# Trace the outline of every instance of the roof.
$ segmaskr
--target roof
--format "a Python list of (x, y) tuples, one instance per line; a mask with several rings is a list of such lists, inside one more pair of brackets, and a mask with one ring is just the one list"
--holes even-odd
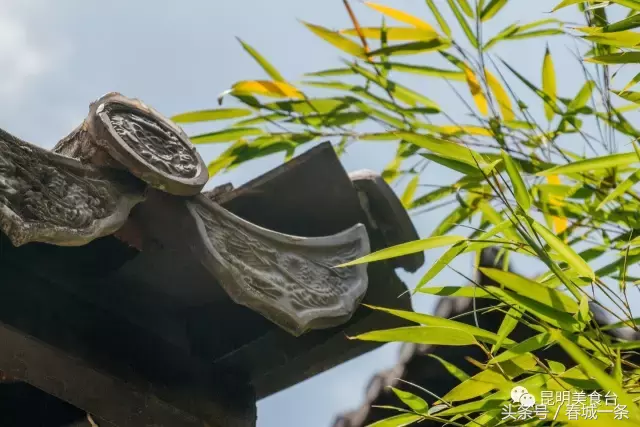
[[(396, 298), (407, 289), (393, 270), (398, 266), (413, 272), (425, 261), (421, 253), (389, 261), (336, 269), (338, 265), (382, 248), (418, 238), (403, 205), (380, 176), (367, 170), (347, 175), (330, 144), (326, 142), (236, 189), (227, 185), (210, 192), (201, 192), (207, 180), (206, 166), (182, 129), (142, 102), (111, 93), (92, 103), (86, 120), (49, 152), (0, 130), (0, 266), (6, 279), (0, 287), (0, 334), (34, 357), (31, 376), (15, 361), (14, 347), (0, 354), (0, 370), (118, 425), (141, 410), (135, 398), (122, 402), (124, 384), (204, 419), (214, 419), (240, 405), (238, 418), (250, 423), (255, 400), (290, 386), (378, 346), (374, 343), (349, 342), (344, 336), (378, 328), (404, 325), (402, 321), (359, 307), (362, 302), (411, 310), (410, 300)], [(49, 357), (60, 361), (55, 369), (36, 355), (53, 351)], [(108, 384), (108, 378), (117, 378), (121, 385)], [(82, 361), (77, 367), (64, 357)], [(186, 404), (196, 398), (205, 403)]]

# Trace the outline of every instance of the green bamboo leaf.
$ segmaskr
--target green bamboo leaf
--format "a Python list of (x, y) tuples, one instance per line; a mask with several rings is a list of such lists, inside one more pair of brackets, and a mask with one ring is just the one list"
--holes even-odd
[(352, 97), (337, 97), (335, 98), (312, 98), (304, 100), (295, 100), (275, 102), (264, 104), (264, 108), (274, 111), (283, 111), (291, 113), (308, 114), (324, 114), (333, 113), (348, 108), (359, 100)]
[(252, 114), (251, 110), (236, 108), (222, 108), (218, 109), (194, 111), (180, 114), (171, 117), (171, 120), (177, 123), (192, 123), (235, 118), (245, 117)]
[(401, 198), (401, 201), (404, 207), (408, 209), (410, 208), (416, 191), (419, 183), (420, 175), (415, 175), (408, 184)]
[[(428, 326), (450, 328), (463, 331), (481, 341), (492, 344), (496, 343), (498, 338), (495, 333), (464, 323), (453, 320), (431, 315), (411, 311), (397, 310), (374, 306), (370, 306), (365, 304), (365, 306), (375, 310), (380, 311), (417, 323)], [(514, 340), (504, 339), (504, 345), (508, 347), (514, 344)]]
[[(622, 90), (622, 92), (626, 92), (630, 87), (635, 86), (639, 81), (640, 83), (640, 73), (637, 73), (631, 80)], [(620, 111), (620, 109), (617, 110)]]
[(360, 264), (378, 261), (402, 256), (414, 253), (421, 252), (425, 250), (451, 245), (465, 239), (461, 236), (437, 236), (405, 243), (380, 250), (350, 262), (336, 266), (339, 267), (343, 267)]
[(548, 323), (553, 326), (566, 330), (577, 332), (581, 330), (582, 326), (576, 319), (567, 312), (559, 310), (530, 298), (509, 290), (495, 287), (488, 287), (488, 291), (496, 295), (497, 298), (508, 303), (513, 306), (519, 306), (532, 314), (541, 320)]
[(423, 417), (419, 415), (415, 414), (411, 414), (410, 413), (397, 415), (383, 420), (381, 420), (367, 426), (370, 427), (406, 427), (414, 423), (423, 419)]
[[(418, 28), (404, 27), (386, 27), (385, 29), (386, 35), (385, 36), (388, 41), (425, 41), (434, 39), (438, 36), (436, 32)], [(361, 33), (365, 38), (372, 39), (379, 41), (382, 37), (382, 33), (383, 29), (380, 27), (361, 27), (358, 29), (352, 28), (340, 30), (341, 34), (357, 37), (359, 37)]]
[(538, 233), (557, 254), (561, 258), (572, 268), (579, 274), (584, 277), (587, 277), (593, 280), (595, 279), (595, 275), (593, 271), (590, 267), (571, 247), (567, 245), (548, 229), (536, 221), (532, 220), (531, 223), (532, 228)]
[(401, 342), (421, 344), (452, 346), (464, 346), (478, 344), (474, 336), (463, 330), (449, 327), (435, 326), (414, 326), (374, 331), (348, 338), (365, 341), (384, 342)]
[(420, 41), (393, 45), (374, 50), (369, 53), (370, 58), (383, 55), (395, 56), (393, 55), (409, 55), (448, 49), (451, 45), (450, 41), (437, 38), (427, 41)]
[(367, 57), (363, 47), (337, 32), (327, 29), (323, 27), (305, 22), (302, 23), (315, 34), (326, 41), (344, 52), (362, 59), (366, 59)]
[(569, 339), (559, 330), (554, 330), (549, 333), (575, 361), (588, 376), (594, 379), (601, 385), (603, 389), (616, 394), (619, 404), (626, 405), (626, 408), (629, 412), (629, 417), (631, 421), (640, 422), (640, 414), (637, 406), (632, 397), (628, 395), (620, 383), (616, 382), (614, 378), (603, 370), (594, 362), (593, 358), (588, 355), (577, 345)]
[(420, 397), (415, 395), (412, 393), (401, 390), (394, 387), (390, 387), (396, 396), (408, 407), (414, 412), (420, 414), (426, 414), (429, 408), (428, 404), (425, 400)]
[(579, 110), (585, 106), (591, 98), (592, 92), (596, 85), (594, 81), (588, 80), (582, 87), (576, 97), (571, 101), (567, 107), (568, 112), (574, 112)]
[[(625, 90), (626, 91), (613, 91), (616, 95), (628, 101), (638, 104), (640, 104), (640, 92), (633, 91), (629, 91)], [(633, 82), (629, 83), (633, 85)]]
[(418, 291), (426, 285), (431, 280), (436, 276), (452, 261), (466, 249), (468, 245), (467, 241), (461, 241), (456, 243), (450, 248), (436, 261), (422, 278), (415, 288), (414, 292)]
[(483, 395), (495, 389), (501, 388), (503, 386), (510, 384), (510, 381), (499, 372), (493, 369), (489, 369), (480, 372), (452, 389), (441, 399), (446, 402), (456, 402), (469, 400)]
[(487, 5), (482, 11), (481, 16), (481, 21), (487, 21), (493, 17), (506, 5), (508, 0), (491, 0)]
[(563, 293), (554, 289), (548, 288), (540, 284), (513, 273), (497, 269), (484, 268), (479, 269), (488, 277), (506, 288), (536, 301), (554, 308), (558, 310), (574, 314), (579, 311), (579, 306), (577, 302)]
[(438, 356), (434, 354), (428, 354), (428, 356), (440, 362), (447, 371), (461, 382), (464, 382), (471, 377), (462, 370), (453, 364)]
[(516, 200), (521, 208), (525, 211), (528, 211), (531, 205), (531, 198), (528, 190), (521, 176), (515, 163), (509, 155), (503, 150), (501, 149), (502, 159), (505, 165), (505, 168), (513, 186), (514, 193)]
[(522, 312), (511, 307), (506, 314), (501, 324), (497, 333), (498, 337), (498, 341), (492, 347), (490, 351), (493, 353), (499, 348), (501, 347), (504, 341), (518, 325), (521, 317), (522, 316)]
[(433, 154), (429, 153), (420, 153), (421, 156), (427, 159), (435, 162), (455, 171), (459, 172), (465, 175), (482, 176), (481, 170), (464, 162), (458, 161), (454, 159)]
[(442, 296), (462, 297), (473, 298), (484, 298), (493, 299), (495, 298), (486, 291), (474, 286), (455, 287), (451, 286), (447, 286), (445, 287), (424, 287), (418, 290), (418, 292), (426, 294)]
[(640, 15), (633, 15), (622, 20), (608, 25), (602, 28), (602, 31), (606, 33), (609, 32), (617, 32), (624, 31), (636, 28), (640, 26)]
[(443, 78), (445, 79), (459, 81), (464, 81), (465, 79), (464, 73), (459, 71), (442, 69), (434, 67), (409, 64), (405, 64), (393, 62), (389, 62), (385, 64), (392, 71), (403, 72), (412, 74)]
[(476, 37), (468, 23), (454, 2), (454, 0), (447, 0), (448, 3), (452, 11), (463, 31), (474, 48), (478, 48), (478, 41)]
[(420, 134), (409, 132), (396, 132), (395, 134), (404, 140), (441, 156), (446, 157), (463, 162), (472, 167), (478, 168), (478, 163), (481, 167), (486, 165), (484, 158), (478, 153), (465, 146), (429, 135)]
[(608, 203), (620, 197), (634, 186), (640, 179), (640, 170), (637, 170), (622, 182), (616, 186), (614, 190), (610, 192), (602, 202), (597, 206), (596, 210), (600, 210)]
[(234, 141), (247, 136), (254, 136), (261, 135), (265, 133), (262, 129), (249, 127), (247, 128), (232, 128), (219, 131), (202, 134), (191, 137), (190, 139), (193, 144), (216, 143)]
[(391, 80), (384, 78), (369, 70), (356, 64), (350, 64), (350, 66), (356, 73), (361, 75), (373, 83), (390, 92), (395, 97), (405, 103), (413, 107), (417, 106), (419, 104), (426, 106), (424, 107), (432, 108), (436, 111), (440, 111), (438, 105), (432, 100), (422, 94), (401, 85)]
[(545, 176), (559, 174), (564, 174), (564, 175), (577, 173), (590, 172), (603, 169), (626, 166), (639, 162), (639, 160), (635, 152), (632, 153), (622, 153), (586, 159), (565, 165), (560, 165), (537, 173), (538, 176)]
[(556, 77), (552, 57), (548, 46), (547, 46), (543, 60), (542, 77), (543, 92), (549, 97), (549, 101), (544, 104), (546, 119), (550, 122), (553, 117), (555, 112), (556, 96)]
[(472, 8), (467, 0), (457, 0), (460, 6), (460, 8), (464, 13), (466, 15), (470, 18), (474, 18), (475, 17)]
[(452, 37), (451, 30), (446, 21), (436, 6), (433, 0), (426, 0), (427, 4), (443, 32), (450, 38)]
[(594, 63), (599, 64), (619, 64), (636, 63), (640, 63), (640, 52), (623, 52), (617, 53), (595, 56), (585, 58), (585, 61)]
[(276, 81), (287, 82), (284, 78), (273, 65), (268, 62), (263, 56), (252, 47), (239, 38), (237, 39), (241, 44), (245, 51), (249, 53), (253, 58), (273, 80)]
[(517, 32), (504, 38), (510, 40), (520, 40), (532, 38), (544, 37), (548, 36), (561, 35), (565, 34), (563, 30), (559, 29), (555, 29), (545, 29), (533, 31), (525, 32)]
[(545, 332), (534, 336), (514, 345), (489, 361), (489, 365), (506, 361), (522, 355), (528, 353), (538, 350), (555, 342), (547, 331)]

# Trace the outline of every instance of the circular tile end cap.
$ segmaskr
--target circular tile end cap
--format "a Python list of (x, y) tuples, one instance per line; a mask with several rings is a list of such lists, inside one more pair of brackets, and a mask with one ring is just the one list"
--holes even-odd
[(128, 98), (118, 93), (110, 92), (91, 104), (88, 120), (88, 130), (95, 138), (96, 143), (131, 173), (152, 187), (173, 195), (190, 196), (198, 194), (209, 179), (206, 165), (182, 129), (158, 112), (137, 99)]

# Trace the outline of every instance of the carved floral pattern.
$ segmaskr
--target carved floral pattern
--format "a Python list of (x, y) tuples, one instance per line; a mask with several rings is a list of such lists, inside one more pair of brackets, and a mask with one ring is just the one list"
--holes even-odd
[(119, 109), (109, 109), (107, 114), (115, 131), (125, 143), (129, 145), (138, 155), (158, 169), (170, 175), (185, 178), (194, 178), (198, 171), (199, 161), (190, 147), (186, 146), (173, 131), (154, 120), (132, 112), (119, 111)]
[[(230, 292), (237, 302), (248, 306), (293, 333), (297, 335), (312, 327), (315, 321), (342, 318), (341, 323), (352, 314), (367, 288), (366, 270), (364, 266), (333, 268), (338, 265), (362, 256), (369, 251), (368, 240), (364, 231), (357, 228), (348, 231), (348, 238), (333, 236), (309, 239), (284, 235), (260, 228), (229, 213), (225, 215), (219, 206), (214, 210), (209, 208), (213, 203), (205, 205), (199, 203), (190, 205), (202, 222), (210, 245), (222, 260), (218, 268), (225, 268), (235, 283), (220, 283), (226, 288), (231, 285), (240, 289)], [(324, 244), (308, 245), (304, 240), (325, 240)], [(280, 236), (276, 238), (267, 237), (269, 233)], [(224, 275), (218, 277), (224, 280)]]

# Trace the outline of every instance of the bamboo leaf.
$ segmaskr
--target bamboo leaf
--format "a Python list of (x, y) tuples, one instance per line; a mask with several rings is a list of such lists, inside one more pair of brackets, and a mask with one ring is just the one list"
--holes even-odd
[(540, 303), (552, 307), (557, 310), (575, 314), (579, 309), (578, 303), (570, 297), (557, 290), (546, 287), (540, 284), (513, 273), (497, 269), (487, 268), (480, 268), (481, 271), (488, 277), (506, 288)]
[(538, 350), (555, 342), (549, 333), (545, 332), (534, 336), (514, 345), (500, 354), (490, 360), (489, 365), (493, 364), (503, 362), (522, 355), (528, 353)]
[(500, 348), (503, 342), (514, 329), (518, 326), (522, 313), (514, 308), (510, 308), (506, 314), (501, 324), (497, 333), (498, 337), (497, 343), (493, 345), (490, 351), (492, 353), (496, 351), (496, 349)]
[(602, 201), (596, 208), (598, 210), (602, 209), (606, 204), (620, 197), (634, 186), (640, 179), (640, 170), (637, 170), (622, 182), (613, 189)]
[(463, 71), (472, 96), (478, 110), (481, 114), (486, 116), (488, 113), (488, 103), (481, 86), (477, 78), (473, 72), (471, 68), (465, 65)]
[(436, 33), (435, 29), (431, 25), (417, 17), (402, 11), (386, 6), (371, 2), (364, 2), (367, 6), (381, 13), (386, 16), (401, 22), (403, 22), (417, 28), (434, 33)]
[(627, 405), (626, 408), (629, 412), (630, 419), (637, 422), (640, 421), (640, 412), (633, 399), (613, 377), (604, 371), (594, 362), (593, 358), (588, 355), (577, 345), (566, 337), (561, 331), (553, 330), (550, 334), (576, 362), (589, 377), (594, 379), (601, 385), (603, 389), (616, 394), (619, 404)]
[(513, 186), (513, 189), (516, 200), (521, 208), (525, 211), (529, 210), (531, 206), (531, 198), (528, 190), (523, 180), (513, 159), (503, 150), (501, 152), (503, 161), (505, 165), (505, 168)]
[(463, 72), (459, 71), (442, 69), (434, 67), (409, 64), (406, 64), (391, 62), (385, 64), (393, 71), (402, 72), (419, 75), (423, 75), (448, 79), (458, 81), (464, 81), (465, 79)]
[(365, 50), (362, 46), (335, 31), (332, 31), (323, 27), (305, 22), (303, 23), (306, 27), (319, 37), (346, 53), (365, 60), (367, 57)]
[(440, 362), (447, 371), (461, 382), (464, 382), (471, 377), (462, 370), (451, 363), (440, 357), (434, 354), (428, 354), (428, 356)]
[(381, 420), (369, 425), (368, 427), (406, 427), (411, 425), (418, 421), (423, 419), (423, 417), (419, 415), (410, 413), (397, 415), (383, 420)]
[(468, 1), (469, 0), (457, 0), (459, 5), (460, 5), (460, 8), (464, 13), (466, 15), (470, 18), (474, 18), (474, 15), (473, 10), (470, 5)]
[(264, 131), (258, 128), (232, 128), (224, 130), (197, 135), (190, 138), (191, 142), (194, 144), (228, 142), (237, 140), (243, 137), (260, 135), (264, 134)]
[[(435, 31), (431, 31), (419, 28), (405, 27), (385, 27), (386, 37), (388, 41), (428, 41), (438, 37), (438, 35)], [(382, 27), (362, 27), (359, 29), (360, 33), (355, 28), (340, 30), (339, 33), (351, 36), (359, 36), (361, 33), (364, 37), (369, 39), (380, 40), (382, 36)]]
[(585, 58), (585, 61), (594, 63), (599, 64), (619, 64), (636, 63), (640, 63), (640, 52), (623, 52), (617, 53), (595, 56)]
[(590, 172), (603, 169), (626, 166), (638, 162), (639, 160), (635, 152), (631, 153), (622, 153), (586, 159), (565, 165), (556, 166), (537, 173), (538, 176), (558, 175), (563, 174), (565, 175), (586, 172)]
[(446, 21), (436, 6), (433, 0), (426, 0), (427, 4), (443, 32), (450, 38), (452, 37), (451, 30)]
[(544, 104), (546, 119), (551, 122), (555, 112), (554, 106), (556, 102), (556, 80), (555, 71), (551, 54), (548, 46), (547, 46), (543, 60), (542, 77), (542, 90), (549, 98), (549, 102)]
[(236, 108), (222, 108), (218, 109), (194, 111), (180, 114), (171, 117), (171, 120), (177, 123), (192, 123), (235, 118), (245, 117), (252, 114), (251, 110)]
[(437, 38), (427, 41), (420, 41), (393, 45), (374, 50), (369, 53), (369, 56), (373, 57), (383, 55), (387, 55), (391, 56), (396, 55), (408, 55), (448, 49), (451, 45), (449, 41)]
[(564, 261), (580, 275), (591, 279), (595, 279), (595, 275), (587, 263), (569, 246), (556, 237), (553, 232), (552, 232), (539, 223), (532, 220), (531, 226)]
[(439, 273), (452, 261), (467, 248), (467, 241), (462, 241), (456, 243), (443, 254), (431, 267), (416, 286), (414, 292), (418, 291), (422, 288), (432, 279)]
[[(380, 307), (364, 305), (375, 310), (380, 311), (417, 323), (424, 325), (436, 327), (441, 327), (460, 330), (484, 342), (495, 343), (498, 337), (495, 333), (461, 322), (436, 316), (408, 311), (389, 309)], [(514, 340), (506, 339), (504, 342), (506, 346), (510, 346), (514, 344)]]
[(463, 31), (467, 37), (473, 47), (477, 49), (478, 47), (478, 41), (476, 37), (468, 23), (454, 2), (454, 0), (447, 0), (448, 3), (452, 11)]
[(304, 95), (296, 88), (288, 83), (271, 81), (241, 81), (234, 84), (230, 90), (223, 93), (218, 99), (219, 103), (221, 103), (222, 97), (227, 94), (230, 94), (238, 96), (253, 95), (258, 95), (279, 98), (304, 98)]
[(506, 91), (503, 87), (499, 80), (491, 73), (485, 69), (485, 73), (487, 81), (487, 85), (492, 92), (496, 99), (502, 115), (503, 120), (507, 121), (511, 121), (515, 120), (515, 115), (513, 111), (511, 101)]
[(507, 3), (508, 0), (491, 0), (482, 11), (481, 15), (481, 19), (483, 22), (488, 20), (495, 16)]
[(426, 414), (429, 407), (426, 401), (420, 397), (415, 395), (412, 393), (401, 390), (394, 387), (390, 387), (396, 396), (408, 407), (414, 412), (420, 414)]
[(425, 250), (451, 245), (464, 239), (464, 237), (458, 236), (437, 236), (405, 243), (380, 250), (350, 262), (336, 266), (339, 267), (343, 267), (360, 264), (378, 261), (402, 256), (414, 253), (421, 252)]
[(402, 342), (420, 344), (440, 345), (447, 346), (463, 346), (472, 345), (477, 343), (474, 336), (463, 330), (449, 327), (435, 326), (413, 326), (369, 332), (348, 338), (365, 341), (384, 342)]
[(263, 56), (252, 47), (239, 38), (237, 39), (241, 44), (245, 51), (249, 53), (253, 58), (274, 81), (286, 82), (284, 78), (273, 65), (268, 62)]
[(575, 98), (571, 101), (567, 107), (568, 112), (574, 112), (584, 107), (590, 99), (593, 90), (596, 85), (594, 81), (590, 80), (584, 84)]
[(401, 201), (404, 207), (408, 209), (410, 208), (416, 191), (419, 183), (420, 175), (415, 175), (408, 184), (401, 198)]
[(462, 297), (473, 298), (487, 298), (491, 299), (495, 298), (486, 291), (481, 289), (474, 286), (470, 286), (458, 287), (446, 286), (448, 287), (424, 287), (418, 290), (418, 292), (426, 294), (442, 296)]

